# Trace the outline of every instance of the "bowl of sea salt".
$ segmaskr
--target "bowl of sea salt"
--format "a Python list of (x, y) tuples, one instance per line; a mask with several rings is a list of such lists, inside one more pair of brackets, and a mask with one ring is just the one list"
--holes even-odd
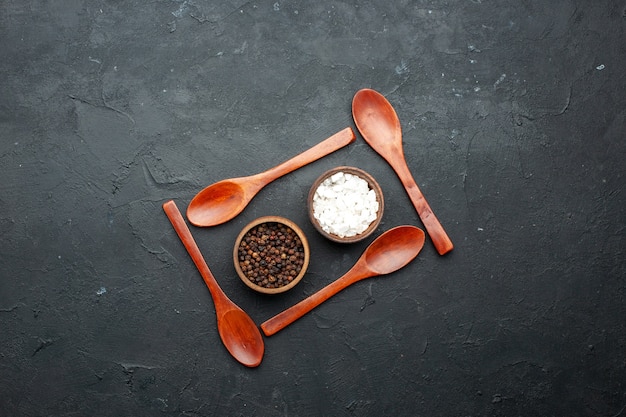
[(308, 208), (310, 220), (315, 228), (324, 236), (333, 241), (341, 243), (350, 243), (359, 241), (371, 235), (378, 226), (382, 218), (384, 207), (383, 193), (380, 186), (371, 175), (359, 168), (346, 166), (340, 166), (324, 172), (313, 184), (308, 195)]

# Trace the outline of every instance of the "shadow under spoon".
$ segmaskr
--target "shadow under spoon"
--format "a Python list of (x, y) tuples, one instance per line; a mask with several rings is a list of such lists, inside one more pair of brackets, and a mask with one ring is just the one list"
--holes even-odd
[(230, 220), (239, 214), (262, 188), (276, 179), (335, 151), (347, 145), (355, 140), (355, 134), (351, 128), (346, 128), (307, 150), (275, 167), (255, 175), (223, 180), (209, 186), (200, 191), (191, 201), (187, 209), (187, 219), (195, 226), (203, 227), (219, 225)]
[(163, 204), (163, 208), (172, 225), (188, 252), (208, 287), (214, 303), (217, 320), (217, 326), (220, 337), (225, 347), (236, 360), (248, 367), (256, 367), (261, 363), (264, 352), (264, 344), (262, 336), (258, 328), (249, 315), (228, 298), (219, 285), (208, 267), (183, 218), (174, 201), (171, 200)]
[(284, 328), (350, 285), (366, 278), (382, 275), (389, 274), (402, 268), (414, 259), (422, 249), (425, 238), (424, 231), (414, 226), (405, 225), (393, 228), (383, 233), (370, 244), (355, 264), (348, 272), (338, 279), (307, 298), (263, 323), (261, 328), (266, 336), (271, 336)]
[(396, 173), (409, 196), (439, 255), (443, 255), (453, 250), (453, 244), (443, 227), (433, 212), (414, 179), (407, 165), (402, 146), (402, 133), (399, 119), (394, 109), (383, 95), (371, 89), (361, 89), (354, 95), (352, 106), (353, 118), (358, 129), (367, 143), (389, 163)]

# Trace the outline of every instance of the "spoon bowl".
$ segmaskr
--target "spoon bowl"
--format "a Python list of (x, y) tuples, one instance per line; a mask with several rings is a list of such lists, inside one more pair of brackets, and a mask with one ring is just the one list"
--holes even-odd
[(175, 203), (171, 200), (162, 205), (164, 210), (171, 223), (195, 264), (208, 287), (214, 303), (217, 319), (217, 326), (220, 337), (225, 347), (236, 360), (248, 367), (256, 367), (261, 363), (264, 352), (264, 342), (258, 328), (250, 316), (228, 298), (222, 290), (208, 267), (183, 218)]
[(361, 89), (354, 95), (352, 106), (353, 118), (358, 129), (367, 143), (388, 162), (397, 174), (409, 196), (436, 249), (441, 256), (453, 250), (453, 244), (427, 202), (415, 181), (409, 169), (404, 156), (402, 144), (402, 135), (400, 121), (394, 109), (383, 95), (371, 89)]
[(192, 199), (187, 210), (187, 218), (193, 225), (201, 227), (214, 226), (227, 222), (242, 212), (247, 205), (261, 189), (274, 180), (335, 151), (353, 142), (356, 138), (351, 128), (346, 128), (298, 155), (274, 167), (259, 174), (220, 181), (205, 188)]
[(388, 274), (402, 268), (415, 258), (422, 248), (425, 239), (424, 232), (419, 228), (412, 226), (401, 226), (389, 230), (374, 241), (370, 245), (364, 253), (362, 262), (372, 274), (381, 275)]
[(261, 328), (266, 336), (271, 336), (295, 321), (334, 295), (351, 285), (366, 278), (382, 275), (389, 274), (398, 270), (410, 263), (420, 252), (424, 244), (425, 236), (422, 230), (414, 226), (405, 225), (396, 227), (385, 232), (372, 242), (354, 265), (348, 272), (338, 279), (307, 298), (263, 323)]
[(259, 339), (259, 334), (258, 330), (254, 332), (250, 329), (258, 329), (256, 325), (247, 313), (237, 307), (233, 309), (229, 309), (221, 313), (221, 324), (218, 328), (219, 335), (230, 354), (241, 363), (249, 367), (255, 367), (259, 365), (262, 357), (262, 350), (259, 357), (259, 346), (263, 347), (262, 339)]
[(194, 225), (212, 226), (226, 222), (234, 217), (244, 209), (251, 197), (246, 196), (250, 193), (251, 186), (243, 187), (247, 184), (250, 184), (248, 177), (223, 180), (207, 187), (200, 193), (195, 196), (188, 208), (187, 212), (187, 216)]

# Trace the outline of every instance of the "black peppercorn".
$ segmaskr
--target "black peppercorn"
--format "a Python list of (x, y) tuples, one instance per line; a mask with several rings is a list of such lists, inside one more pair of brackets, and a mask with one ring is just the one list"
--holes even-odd
[(270, 222), (259, 224), (248, 231), (239, 246), (238, 251), (239, 266), (249, 280), (257, 285), (268, 288), (279, 288), (292, 282), (302, 269), (304, 262), (304, 247), (298, 235), (289, 227), (279, 223)]

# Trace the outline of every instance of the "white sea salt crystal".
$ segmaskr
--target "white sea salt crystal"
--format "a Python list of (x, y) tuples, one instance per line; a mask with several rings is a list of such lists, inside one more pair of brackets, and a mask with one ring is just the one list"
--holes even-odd
[(337, 183), (345, 181), (344, 173), (342, 172), (337, 172), (327, 179), (328, 182), (329, 180), (329, 183)]
[(318, 221), (322, 229), (328, 233), (341, 237), (350, 237), (363, 233), (376, 218), (379, 209), (379, 205), (374, 190), (370, 189), (366, 180), (350, 173), (338, 172), (323, 181), (314, 193), (313, 202), (313, 215)]

